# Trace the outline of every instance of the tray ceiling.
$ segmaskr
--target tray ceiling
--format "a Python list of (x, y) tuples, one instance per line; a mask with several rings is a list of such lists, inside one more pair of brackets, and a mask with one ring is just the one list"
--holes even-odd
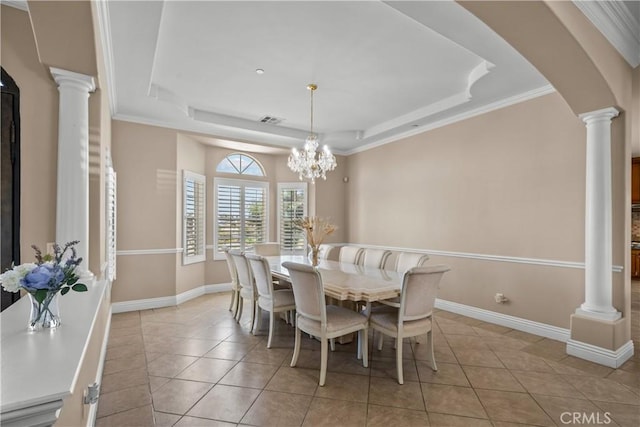
[[(452, 1), (426, 2), (330, 1), (253, 2), (193, 1), (141, 2), (115, 1), (101, 3), (100, 14), (103, 41), (107, 58), (114, 118), (153, 124), (206, 134), (216, 138), (266, 144), (281, 147), (300, 146), (309, 131), (309, 94), (305, 85), (315, 83), (319, 86), (314, 96), (314, 127), (322, 143), (328, 143), (336, 153), (349, 154), (495, 108), (552, 91), (547, 81), (511, 47), (466, 10)], [(260, 122), (265, 115), (279, 119), (276, 124)]]

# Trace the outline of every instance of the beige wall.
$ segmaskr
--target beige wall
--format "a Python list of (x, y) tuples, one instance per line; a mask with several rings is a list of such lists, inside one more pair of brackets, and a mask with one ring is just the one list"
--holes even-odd
[(42, 63), (51, 66), (93, 76), (97, 75), (97, 61), (92, 12), (90, 2), (66, 1), (28, 1), (29, 12), (37, 40), (39, 58)]
[(56, 188), (57, 158), (58, 108), (58, 91), (47, 69), (39, 62), (28, 13), (2, 5), (1, 10), (1, 66), (12, 76), (20, 90), (21, 142), (21, 262), (33, 261), (33, 251), (30, 246), (34, 244), (42, 248), (46, 248), (46, 243), (55, 241)]
[(326, 181), (320, 180), (311, 186), (315, 191), (314, 199), (315, 201), (315, 215), (322, 217), (329, 218), (337, 228), (335, 232), (326, 238), (325, 243), (338, 243), (347, 241), (349, 226), (346, 214), (346, 195), (349, 184), (344, 182), (344, 178), (349, 179), (348, 172), (349, 158), (344, 156), (336, 156), (338, 165), (335, 170), (329, 173)]
[[(206, 175), (206, 152), (205, 148), (201, 143), (181, 134), (177, 134), (177, 194), (175, 207), (176, 211), (176, 237), (177, 247), (183, 247), (183, 231), (182, 216), (183, 196), (183, 171), (186, 170), (197, 173), (202, 175)], [(201, 286), (205, 283), (205, 263), (201, 262), (187, 265), (183, 265), (183, 259), (182, 254), (177, 254), (176, 259), (176, 295)], [(211, 230), (207, 227), (204, 233), (208, 234)], [(210, 199), (206, 198), (207, 207)]]
[[(577, 262), (584, 261), (585, 128), (559, 95), (551, 94), (354, 155), (349, 157), (348, 216), (350, 242), (407, 248)], [(582, 301), (584, 289), (584, 272), (579, 270), (446, 257), (432, 257), (431, 264), (441, 262), (452, 266), (453, 270), (445, 276), (440, 297), (447, 300), (568, 328), (569, 316)], [(493, 297), (496, 292), (504, 293), (512, 301), (507, 305), (496, 304)]]
[[(233, 175), (217, 174), (216, 167), (226, 156), (237, 151), (205, 144), (194, 136), (169, 129), (115, 120), (112, 126), (114, 166), (118, 175), (118, 271), (112, 294), (114, 303), (161, 297), (171, 297), (204, 285), (228, 283), (230, 279), (225, 259), (215, 260), (211, 248), (213, 244), (213, 204), (214, 192), (213, 179), (217, 176), (233, 177)], [(206, 262), (182, 265), (182, 253), (177, 253), (182, 246), (182, 174), (184, 169), (205, 175), (207, 179), (207, 218), (206, 222), (207, 258)], [(346, 175), (346, 158), (340, 158), (338, 170), (330, 174), (327, 180), (309, 186), (310, 206), (316, 206), (318, 215), (330, 217), (340, 227), (330, 241), (338, 242), (345, 241), (347, 227), (344, 207), (345, 187), (341, 177)], [(277, 241), (277, 183), (282, 182), (297, 182), (298, 178), (286, 166), (287, 154), (247, 153), (261, 163), (265, 170), (266, 177), (252, 180), (269, 182), (269, 240)]]
[(112, 121), (112, 150), (113, 162), (118, 178), (117, 198), (118, 251), (135, 251), (148, 250), (164, 252), (158, 253), (117, 256), (117, 279), (113, 284), (112, 297), (114, 302), (118, 302), (175, 295), (176, 283), (176, 231), (177, 217), (176, 210), (177, 188), (176, 157), (176, 132), (172, 130), (120, 121)]

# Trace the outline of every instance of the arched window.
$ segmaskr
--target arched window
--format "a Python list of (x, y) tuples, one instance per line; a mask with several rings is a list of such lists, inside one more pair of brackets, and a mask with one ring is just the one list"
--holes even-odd
[(234, 153), (229, 155), (219, 163), (216, 169), (217, 172), (265, 177), (263, 166), (255, 159), (247, 155), (238, 153)]
[(249, 250), (257, 243), (263, 243), (267, 241), (269, 236), (268, 227), (268, 198), (269, 183), (265, 181), (253, 181), (249, 177), (265, 177), (266, 175), (262, 166), (257, 160), (246, 154), (236, 153), (227, 156), (217, 165), (216, 172), (236, 175), (236, 177), (214, 177), (214, 210), (215, 214), (214, 227), (214, 259), (224, 259), (222, 251), (226, 248), (231, 249)]

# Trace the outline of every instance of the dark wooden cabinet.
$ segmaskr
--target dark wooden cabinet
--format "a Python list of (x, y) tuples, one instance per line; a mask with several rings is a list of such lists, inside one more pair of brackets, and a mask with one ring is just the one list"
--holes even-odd
[(633, 204), (640, 204), (640, 158), (632, 158), (632, 194), (631, 196)]
[(632, 278), (640, 278), (640, 250), (632, 250), (631, 257), (631, 274)]

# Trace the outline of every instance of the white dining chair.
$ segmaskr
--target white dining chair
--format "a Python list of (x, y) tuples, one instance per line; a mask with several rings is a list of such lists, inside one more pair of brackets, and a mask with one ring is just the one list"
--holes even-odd
[(363, 249), (359, 247), (353, 246), (341, 246), (339, 254), (339, 262), (354, 264), (359, 264), (360, 259)]
[(255, 288), (255, 282), (247, 260), (242, 251), (232, 250), (228, 252), (230, 253), (235, 264), (237, 270), (240, 287), (240, 296), (238, 312), (236, 318), (239, 323), (243, 312), (244, 301), (248, 299), (251, 303), (251, 323), (250, 332), (253, 333), (254, 322), (257, 303), (257, 296), (258, 294)]
[(384, 266), (386, 259), (391, 255), (391, 251), (383, 249), (366, 248), (363, 251), (361, 258), (361, 263), (363, 266), (372, 267), (380, 269)]
[(328, 357), (328, 340), (358, 331), (362, 346), (363, 367), (368, 367), (368, 327), (367, 316), (346, 308), (326, 304), (323, 285), (321, 276), (317, 269), (307, 265), (289, 262), (284, 262), (283, 267), (289, 271), (296, 307), (296, 324), (294, 351), (290, 367), (295, 367), (300, 353), (301, 337), (301, 331), (319, 338), (321, 345), (321, 361), (319, 385), (324, 387), (326, 376)]
[(223, 252), (224, 252), (227, 264), (231, 279), (231, 300), (229, 310), (233, 312), (233, 317), (236, 318), (239, 304), (240, 295), (240, 285), (238, 279), (238, 275), (234, 260), (229, 252), (229, 249), (224, 249)]
[[(434, 353), (432, 326), (433, 318), (433, 310), (440, 282), (445, 272), (450, 270), (449, 266), (440, 265), (431, 267), (414, 267), (404, 273), (399, 308), (381, 306), (370, 309), (367, 313), (369, 317), (369, 325), (374, 331), (378, 331), (385, 335), (396, 338), (396, 360), (398, 383), (403, 385), (402, 355), (403, 339), (426, 334), (432, 369), (436, 372), (437, 368)], [(378, 348), (381, 349), (382, 337), (381, 335)]]
[(410, 252), (400, 252), (396, 259), (396, 264), (394, 270), (398, 272), (403, 273), (413, 267), (422, 266), (425, 262), (429, 260), (429, 256), (427, 254)]
[[(401, 252), (397, 255), (393, 269), (398, 272), (403, 273), (410, 269), (414, 267), (422, 266), (430, 257), (426, 254), (416, 253), (410, 252)], [(396, 308), (400, 306), (400, 296), (395, 298), (387, 299), (378, 301), (379, 303), (391, 306)]]
[(290, 312), (295, 309), (295, 302), (293, 292), (285, 289), (275, 290), (273, 284), (272, 277), (268, 261), (263, 256), (252, 254), (246, 254), (254, 279), (258, 297), (257, 322), (255, 330), (259, 330), (261, 322), (261, 309), (269, 311), (269, 330), (268, 335), (267, 348), (271, 348), (272, 339), (274, 327), (274, 313)]
[(319, 246), (318, 257), (319, 259), (323, 259), (328, 260), (331, 255), (335, 247), (331, 245), (327, 244), (320, 244)]
[(278, 256), (281, 254), (281, 250), (280, 243), (276, 242), (266, 242), (264, 243), (258, 243), (254, 244), (254, 253), (258, 255), (267, 256)]

